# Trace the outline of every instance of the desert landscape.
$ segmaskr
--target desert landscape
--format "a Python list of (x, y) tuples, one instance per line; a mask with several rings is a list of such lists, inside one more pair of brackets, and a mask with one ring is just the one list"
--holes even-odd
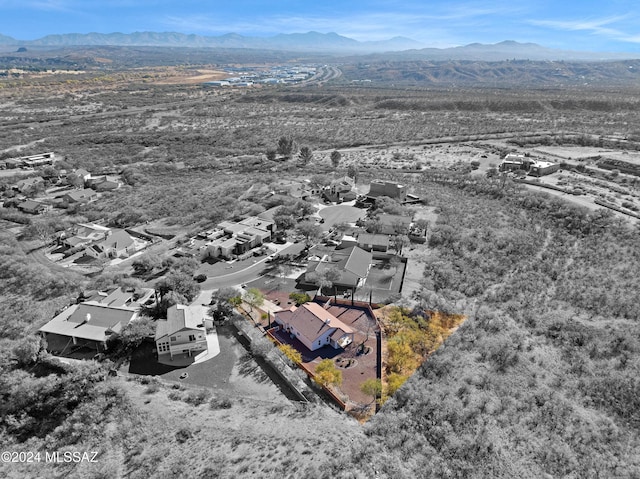
[[(339, 477), (636, 477), (640, 474), (639, 433), (638, 221), (640, 212), (639, 60), (588, 62), (422, 60), (410, 58), (327, 56), (296, 52), (216, 51), (124, 46), (67, 47), (0, 56), (0, 237), (1, 324), (0, 425), (2, 449), (16, 454), (96, 451), (98, 462), (2, 461), (2, 477), (134, 478)], [(107, 336), (81, 338), (75, 330), (96, 324), (95, 310), (111, 307), (126, 315), (126, 324), (108, 326)], [(292, 317), (305, 313), (330, 333), (308, 339)], [(193, 336), (179, 348), (173, 345), (182, 329), (168, 330), (172, 318)], [(86, 311), (72, 331), (67, 327), (76, 311)], [(529, 163), (551, 169), (536, 176)]]

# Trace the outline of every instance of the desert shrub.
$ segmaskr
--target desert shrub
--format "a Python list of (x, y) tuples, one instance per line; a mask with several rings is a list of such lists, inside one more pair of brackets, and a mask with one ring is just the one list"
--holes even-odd
[(187, 403), (196, 406), (200, 405), (207, 401), (211, 393), (207, 390), (202, 390), (189, 392), (183, 400)]
[(224, 398), (214, 397), (209, 401), (209, 405), (211, 409), (228, 409), (232, 407), (232, 401), (228, 398)]

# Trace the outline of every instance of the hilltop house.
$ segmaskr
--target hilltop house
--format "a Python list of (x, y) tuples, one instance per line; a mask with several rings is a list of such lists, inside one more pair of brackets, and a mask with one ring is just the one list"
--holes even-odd
[(360, 233), (357, 238), (357, 246), (362, 249), (366, 251), (387, 252), (390, 245), (390, 240), (389, 235), (381, 234), (364, 233)]
[(28, 195), (34, 193), (39, 189), (44, 189), (45, 184), (45, 180), (40, 175), (35, 177), (27, 178), (19, 181), (14, 185), (14, 189), (19, 192), (23, 194)]
[(354, 179), (347, 176), (345, 176), (331, 182), (331, 185), (323, 190), (323, 196), (328, 200), (334, 202), (352, 201), (356, 199), (355, 184)]
[(367, 224), (367, 230), (371, 233), (388, 235), (407, 234), (410, 229), (412, 221), (411, 217), (407, 216), (387, 214), (382, 214)]
[(31, 200), (26, 200), (23, 202), (18, 204), (17, 208), (26, 213), (33, 214), (41, 214), (51, 210), (52, 206), (48, 204), (43, 203), (39, 201)]
[[(212, 241), (206, 244), (206, 248), (203, 256), (208, 257), (220, 257), (229, 259), (241, 255), (271, 239), (272, 234), (275, 230), (275, 223), (270, 220), (256, 216), (252, 216), (238, 222), (223, 221), (217, 225), (217, 230), (210, 234)], [(222, 235), (216, 231), (223, 231)]]
[(315, 260), (309, 261), (306, 272), (297, 279), (299, 283), (306, 286), (317, 285), (317, 278), (323, 276), (327, 270), (335, 269), (339, 273), (339, 277), (333, 281), (333, 286), (340, 289), (350, 289), (354, 290), (364, 284), (369, 273), (373, 260), (372, 253), (355, 246), (349, 248), (334, 251), (330, 256), (326, 256), (320, 260)]
[(107, 227), (91, 223), (79, 223), (69, 230), (63, 233), (60, 238), (63, 244), (71, 248), (76, 248), (84, 246), (94, 242), (104, 240), (107, 236), (111, 234), (111, 229)]
[(298, 340), (312, 352), (328, 344), (335, 349), (345, 348), (354, 341), (354, 330), (336, 317), (319, 304), (315, 303), (306, 303), (298, 307), (293, 306), (289, 309), (275, 312), (275, 322), (285, 331)]
[(133, 291), (123, 291), (120, 287), (107, 292), (98, 293), (82, 303), (72, 305), (63, 311), (38, 330), (46, 340), (50, 349), (62, 352), (70, 352), (75, 347), (87, 347), (100, 352), (107, 350), (107, 341), (115, 335), (119, 334), (126, 325), (137, 318), (140, 305), (154, 294), (152, 289), (145, 289), (140, 297)]
[(407, 193), (407, 189), (405, 185), (401, 185), (396, 182), (376, 179), (370, 182), (370, 188), (369, 192), (366, 196), (371, 199), (374, 199), (381, 196), (385, 196), (399, 200), (401, 202), (405, 200)]
[(112, 258), (127, 257), (136, 250), (136, 245), (134, 240), (125, 230), (118, 230), (107, 236), (101, 241), (88, 245), (85, 249), (85, 253), (89, 256), (99, 259), (107, 259)]
[(103, 175), (101, 176), (91, 177), (86, 180), (86, 185), (90, 188), (100, 192), (112, 190), (119, 188), (122, 184), (118, 177)]
[(180, 354), (184, 353), (190, 356), (194, 353), (207, 350), (206, 330), (204, 324), (204, 315), (198, 314), (198, 310), (182, 305), (173, 305), (167, 311), (167, 321), (158, 321), (155, 335), (155, 339), (158, 355), (168, 354), (172, 360), (175, 354)]
[(83, 203), (87, 203), (97, 199), (98, 195), (94, 190), (90, 189), (81, 189), (72, 191), (63, 195), (61, 205), (68, 206), (74, 204)]

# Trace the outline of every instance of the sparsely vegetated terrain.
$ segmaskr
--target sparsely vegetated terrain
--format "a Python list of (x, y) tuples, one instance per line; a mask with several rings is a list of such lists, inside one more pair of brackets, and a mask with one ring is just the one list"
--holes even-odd
[[(417, 259), (424, 271), (419, 290), (408, 301), (415, 309), (466, 315), (466, 321), (406, 380), (413, 357), (389, 372), (386, 384), (395, 393), (365, 426), (323, 405), (283, 405), (226, 396), (223, 390), (203, 392), (146, 379), (147, 385), (108, 376), (110, 362), (63, 365), (48, 357), (35, 331), (83, 290), (118, 283), (107, 271), (90, 278), (38, 262), (36, 239), (57, 226), (12, 212), (0, 237), (0, 446), (7, 451), (99, 450), (98, 464), (1, 464), (2, 477), (390, 477), (640, 477), (640, 332), (638, 227), (604, 210), (586, 210), (512, 182), (419, 164), (420, 168), (392, 171), (375, 162), (359, 164), (361, 147), (371, 156), (391, 154), (395, 145), (423, 145), (437, 138), (443, 142), (549, 136), (559, 145), (567, 138), (616, 137), (631, 150), (637, 134), (638, 94), (633, 88), (483, 89), (369, 88), (347, 83), (305, 88), (214, 91), (191, 85), (157, 85), (160, 74), (121, 70), (66, 79), (5, 79), (0, 90), (0, 149), (5, 157), (53, 150), (65, 158), (57, 167), (120, 171), (127, 184), (91, 203), (58, 214), (61, 221), (104, 218), (112, 226), (193, 230), (281, 205), (289, 217), (309, 205), (274, 192), (284, 179), (356, 173), (360, 182), (375, 178), (394, 179), (410, 186), (437, 214), (438, 221), (428, 227), (426, 253)], [(426, 354), (442, 332), (400, 316), (398, 345), (421, 341)], [(290, 161), (273, 154), (279, 138), (289, 138), (313, 153), (304, 167), (294, 154)], [(374, 397), (383, 385), (373, 382), (366, 388)], [(341, 155), (331, 166), (331, 151)], [(418, 155), (407, 160), (414, 164), (424, 159)]]

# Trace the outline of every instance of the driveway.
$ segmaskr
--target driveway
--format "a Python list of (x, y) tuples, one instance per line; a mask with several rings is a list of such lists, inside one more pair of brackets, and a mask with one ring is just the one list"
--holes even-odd
[(332, 206), (321, 209), (318, 214), (324, 219), (324, 223), (321, 225), (323, 230), (327, 230), (337, 223), (347, 222), (348, 223), (354, 223), (359, 219), (365, 216), (366, 212), (365, 210), (348, 205), (335, 205), (337, 206)]

